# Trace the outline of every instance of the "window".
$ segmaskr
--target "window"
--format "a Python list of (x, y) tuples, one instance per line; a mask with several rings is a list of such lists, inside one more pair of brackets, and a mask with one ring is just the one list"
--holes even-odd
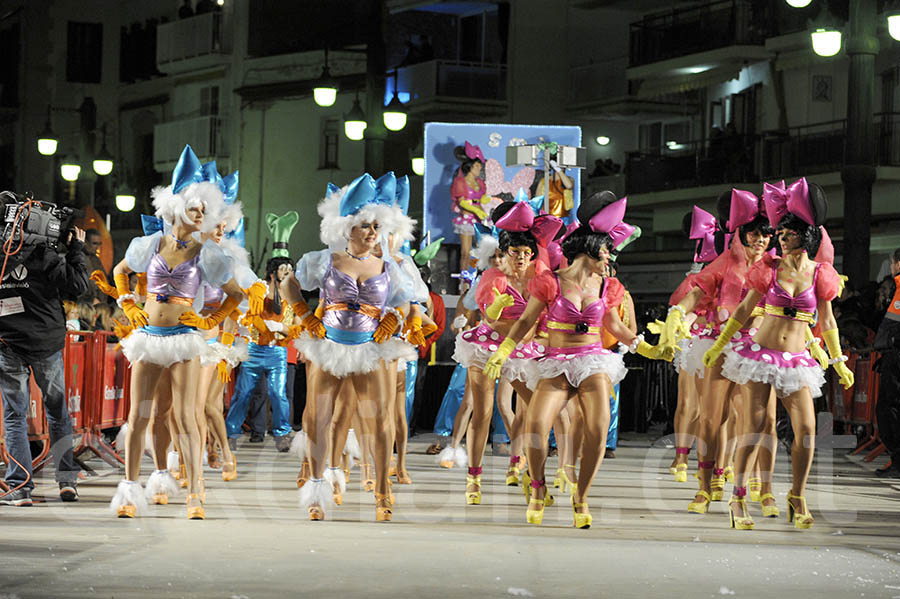
[(327, 118), (322, 120), (321, 138), (320, 147), (320, 169), (338, 169), (338, 144), (340, 128), (340, 120), (335, 118)]
[(203, 116), (214, 116), (219, 114), (219, 86), (202, 87), (200, 94), (200, 114)]
[(102, 77), (103, 41), (103, 25), (99, 23), (82, 23), (69, 21), (68, 26), (67, 49), (67, 63), (66, 74), (68, 82), (89, 83), (100, 83)]

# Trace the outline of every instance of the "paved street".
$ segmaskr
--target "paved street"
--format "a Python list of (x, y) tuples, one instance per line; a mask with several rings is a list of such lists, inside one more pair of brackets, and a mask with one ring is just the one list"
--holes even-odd
[[(548, 509), (542, 527), (526, 525), (522, 490), (503, 486), (506, 457), (487, 458), (483, 505), (465, 507), (463, 470), (443, 470), (423, 451), (433, 436), (419, 436), (411, 444), (412, 486), (393, 486), (397, 495), (393, 524), (375, 523), (373, 496), (360, 490), (358, 469), (354, 469), (343, 504), (324, 522), (310, 522), (296, 504), (296, 459), (276, 452), (270, 437), (263, 446), (244, 443), (239, 447), (239, 479), (227, 484), (208, 469), (207, 521), (186, 521), (184, 503), (151, 507), (152, 516), (133, 520), (115, 519), (106, 508), (120, 475), (98, 461), (90, 462), (102, 474), (80, 484), (81, 502), (62, 505), (49, 479), (39, 479), (36, 494), (48, 499), (32, 508), (0, 507), (0, 597), (220, 597), (231, 599), (269, 597), (713, 597), (729, 596), (758, 598), (900, 597), (900, 482), (874, 478), (874, 466), (824, 450), (818, 452), (808, 495), (816, 522), (812, 531), (795, 531), (785, 520), (762, 519), (754, 505), (757, 531), (730, 531), (726, 503), (716, 503), (706, 517), (685, 512), (695, 485), (674, 483), (667, 469), (673, 451), (651, 445), (650, 437), (626, 434), (614, 460), (605, 461), (590, 493), (594, 525), (590, 530), (574, 530), (567, 496)], [(775, 491), (783, 513), (789, 483), (787, 455), (778, 455)], [(151, 467), (146, 460), (144, 481)]]

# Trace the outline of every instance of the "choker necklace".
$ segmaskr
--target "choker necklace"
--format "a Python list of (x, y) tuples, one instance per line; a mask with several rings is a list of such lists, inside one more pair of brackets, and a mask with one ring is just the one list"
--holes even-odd
[(189, 242), (185, 241), (183, 241), (175, 236), (174, 233), (170, 235), (175, 241), (177, 245), (177, 249), (185, 249), (188, 245)]
[(365, 260), (371, 257), (373, 255), (371, 254), (367, 254), (367, 255), (363, 257), (359, 257), (353, 254), (347, 249), (345, 249), (346, 254), (352, 258), (356, 260), (361, 261)]

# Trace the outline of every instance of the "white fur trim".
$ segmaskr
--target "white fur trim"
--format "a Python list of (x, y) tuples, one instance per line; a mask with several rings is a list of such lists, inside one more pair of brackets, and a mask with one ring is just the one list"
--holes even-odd
[(147, 515), (148, 507), (140, 482), (136, 481), (121, 480), (118, 485), (115, 493), (109, 505), (110, 510), (115, 514), (120, 507), (127, 505), (134, 505), (136, 509), (135, 512), (137, 516)]
[(455, 461), (457, 465), (461, 468), (466, 468), (468, 464), (468, 459), (467, 450), (461, 446), (459, 446), (454, 449), (455, 455)]
[[(456, 338), (456, 344), (452, 359), (466, 368), (483, 368), (493, 353), (478, 344), (463, 340), (461, 331)], [(501, 371), (501, 377), (509, 381), (516, 381), (527, 382), (533, 368), (534, 359), (528, 359), (508, 358), (503, 364)]]
[(441, 450), (436, 459), (436, 463), (450, 462), (455, 464), (456, 460), (456, 455), (455, 448), (451, 447), (446, 447)]
[(452, 226), (454, 232), (458, 235), (465, 235), (474, 236), (475, 232), (474, 225), (465, 223), (458, 224), (454, 223)]
[(377, 222), (380, 226), (381, 240), (386, 240), (388, 233), (397, 227), (392, 207), (380, 204), (370, 204), (365, 206), (356, 214), (344, 217), (340, 215), (340, 202), (348, 186), (344, 186), (340, 189), (327, 195), (318, 205), (317, 209), (318, 213), (322, 218), (320, 226), (320, 238), (323, 243), (333, 250), (342, 250), (346, 249), (352, 228), (364, 222)]
[(372, 342), (355, 345), (345, 345), (326, 339), (313, 338), (304, 335), (294, 341), (296, 348), (302, 355), (322, 369), (339, 378), (354, 374), (371, 372), (380, 367), (382, 359), (386, 365), (396, 359), (415, 360), (419, 357), (414, 347), (398, 338), (391, 338), (380, 344)]
[(680, 358), (679, 365), (681, 369), (691, 375), (695, 375), (702, 379), (705, 375), (706, 367), (703, 363), (703, 355), (715, 344), (715, 339), (704, 337), (695, 337), (690, 340), (690, 345)]
[(352, 460), (360, 461), (362, 457), (362, 450), (355, 432), (353, 428), (349, 429), (347, 439), (342, 453), (349, 455)]
[(339, 485), (340, 494), (346, 493), (346, 478), (341, 468), (339, 467), (329, 467), (325, 469), (324, 477), (327, 482), (333, 486), (336, 481)]
[(180, 493), (181, 489), (179, 484), (168, 470), (155, 470), (150, 476), (144, 491), (145, 498), (150, 502), (155, 494), (165, 494), (171, 496), (176, 496)]
[(225, 359), (233, 369), (238, 364), (249, 359), (249, 346), (247, 340), (242, 337), (238, 337), (235, 341), (229, 348)]
[(327, 510), (336, 507), (333, 497), (333, 485), (323, 478), (321, 479), (310, 478), (299, 491), (299, 504), (301, 508), (307, 508), (313, 505), (317, 505), (321, 507), (326, 514)]
[(388, 232), (394, 236), (394, 242), (402, 245), (402, 241), (412, 241), (414, 237), (413, 232), (417, 221), (404, 214), (400, 208), (395, 205), (392, 209), (390, 228)]
[(227, 360), (229, 348), (220, 342), (217, 341), (212, 343), (207, 343), (207, 351), (201, 355), (201, 365), (205, 367), (216, 364), (223, 360)]
[[(216, 184), (209, 182), (191, 183), (177, 194), (175, 194), (171, 185), (164, 187), (156, 187), (151, 192), (152, 201), (156, 215), (172, 226), (187, 222), (187, 209), (194, 206), (201, 205), (204, 209), (223, 203), (223, 194)], [(218, 222), (214, 222), (209, 218), (204, 218), (202, 231), (211, 231)]]
[(167, 463), (166, 461), (167, 469), (171, 472), (179, 472), (179, 465), (180, 461), (178, 452), (173, 450), (168, 452), (167, 457)]
[(570, 385), (577, 388), (586, 378), (595, 374), (604, 373), (609, 377), (611, 387), (617, 384), (628, 374), (620, 353), (600, 353), (578, 355), (568, 359), (555, 359), (547, 358), (534, 361), (534, 368), (528, 370), (529, 378), (527, 385), (532, 389), (536, 389), (539, 380), (551, 378), (564, 374)]
[(813, 398), (822, 396), (821, 388), (825, 385), (824, 371), (818, 366), (808, 367), (804, 366), (790, 367), (782, 367), (742, 356), (733, 351), (726, 354), (722, 369), (722, 376), (740, 385), (745, 384), (749, 381), (764, 383), (768, 384), (775, 388), (777, 398), (786, 397), (805, 387), (808, 388)]
[(128, 429), (128, 424), (126, 421), (121, 427), (115, 438), (115, 447), (117, 452), (124, 453), (126, 444), (126, 437)]
[(116, 300), (116, 302), (119, 308), (123, 308), (123, 303), (128, 300), (135, 301), (135, 294), (124, 294), (119, 296)]
[(303, 430), (294, 435), (289, 451), (289, 454), (296, 457), (301, 461), (305, 460), (308, 454), (308, 446), (307, 444), (308, 440), (307, 435)]
[(139, 361), (147, 362), (167, 367), (175, 363), (207, 355), (211, 351), (202, 334), (197, 331), (193, 331), (176, 335), (166, 336), (150, 335), (142, 329), (136, 329), (127, 337), (120, 340), (120, 346), (127, 359), (133, 363)]
[(499, 246), (499, 240), (489, 235), (485, 235), (477, 245), (471, 250), (471, 255), (477, 259), (477, 269), (483, 271), (489, 269), (491, 266), (490, 262)]

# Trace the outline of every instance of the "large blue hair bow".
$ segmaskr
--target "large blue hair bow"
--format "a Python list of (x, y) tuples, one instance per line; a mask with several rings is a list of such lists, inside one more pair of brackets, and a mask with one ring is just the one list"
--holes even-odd
[(150, 215), (142, 214), (141, 217), (142, 226), (145, 237), (164, 230), (164, 221), (158, 217)]
[(404, 176), (396, 180), (396, 190), (395, 201), (396, 205), (400, 207), (404, 215), (408, 215), (410, 196), (409, 180), (408, 176)]
[(480, 243), (482, 238), (486, 236), (498, 238), (499, 234), (498, 229), (494, 226), (488, 227), (479, 222), (474, 223), (475, 242), (476, 246)]
[(356, 214), (365, 206), (369, 204), (382, 204), (390, 206), (395, 202), (397, 190), (397, 183), (393, 172), (389, 172), (376, 181), (367, 172), (351, 182), (341, 199), (340, 206), (340, 216), (348, 216)]

